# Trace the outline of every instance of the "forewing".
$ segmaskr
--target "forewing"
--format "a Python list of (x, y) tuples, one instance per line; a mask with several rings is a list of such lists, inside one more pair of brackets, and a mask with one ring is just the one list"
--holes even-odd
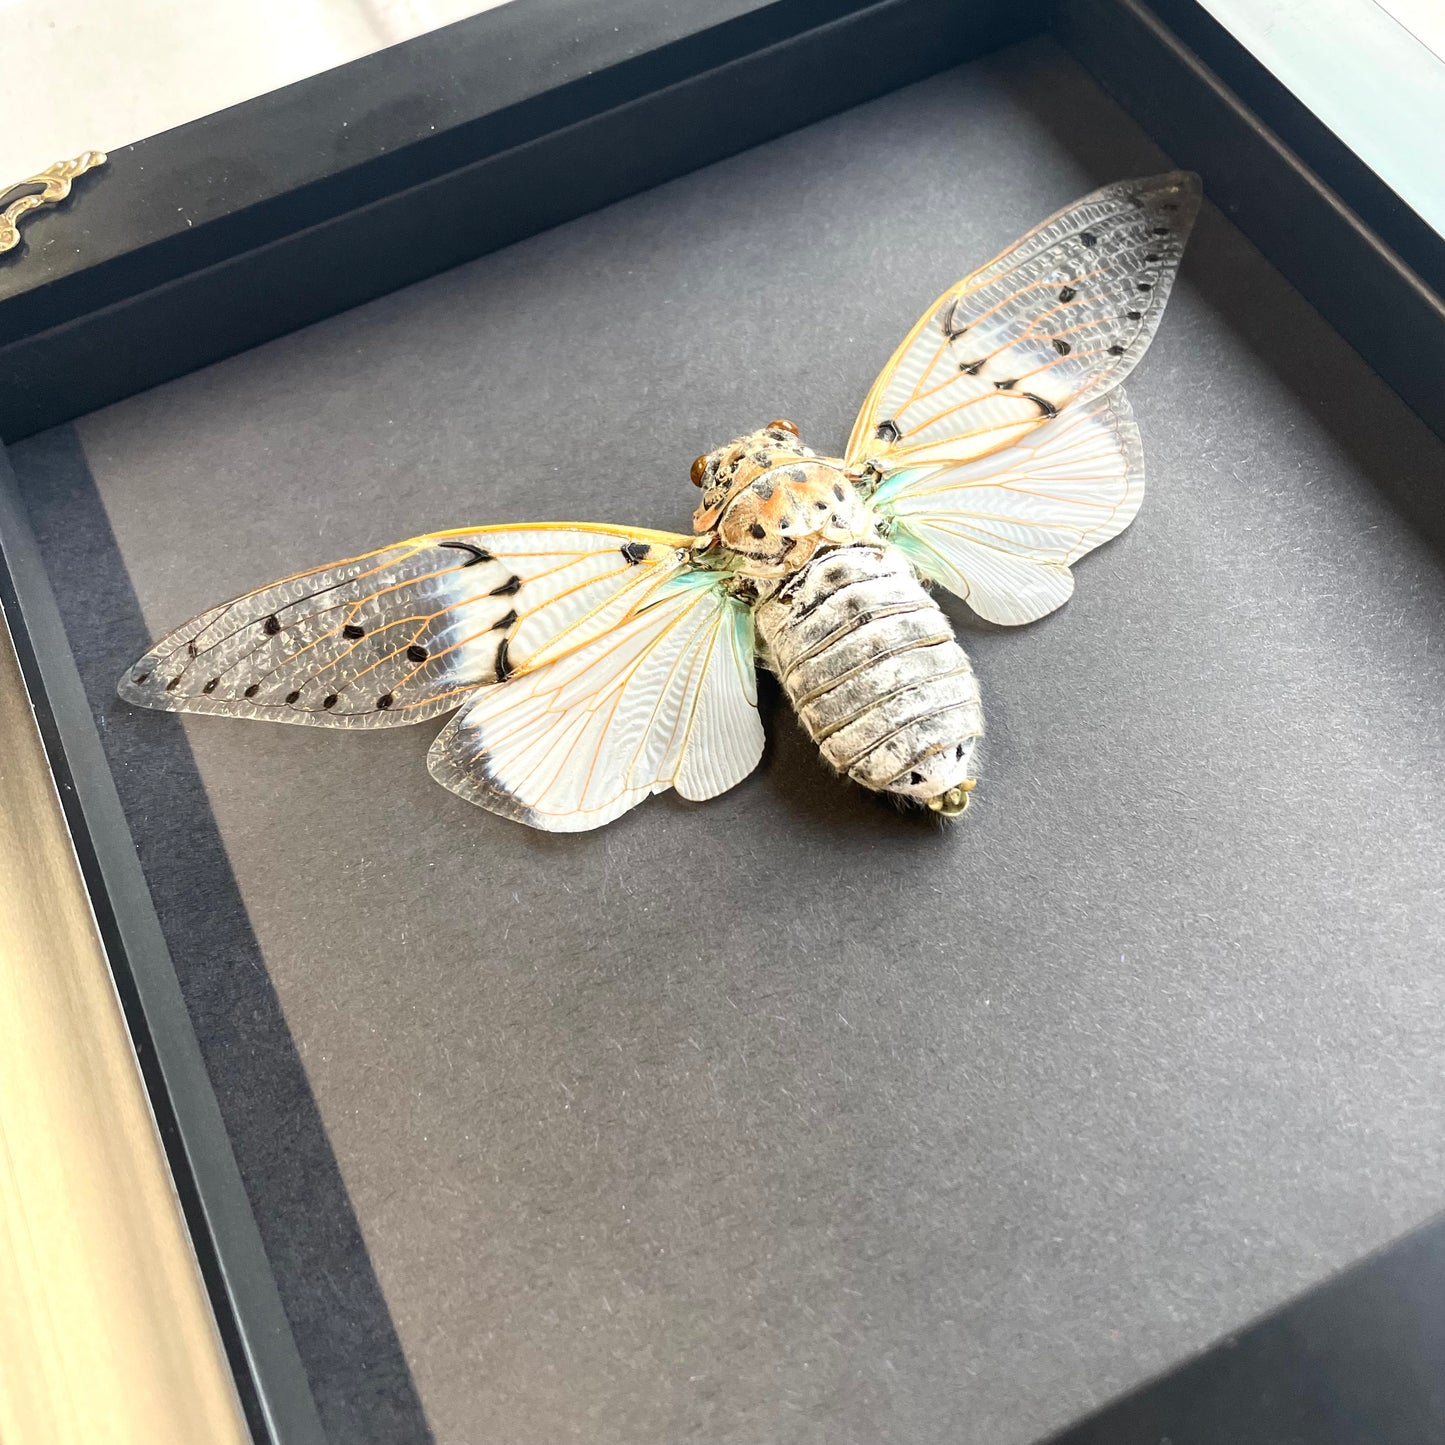
[(1072, 562), (1125, 529), (1137, 513), (1144, 495), (1144, 468), (1138, 431), (1122, 388), (1037, 427), (1022, 443), (967, 463), (907, 468), (887, 476), (873, 497), (873, 506), (892, 523), (891, 539), (923, 573), (963, 598), (977, 614), (992, 622), (1011, 625), (1033, 621), (1065, 603), (1073, 591)]
[(751, 612), (726, 592), (713, 574), (691, 570), (660, 580), (646, 599), (615, 628), (554, 661), (482, 692), (438, 735), (429, 755), (430, 771), (441, 784), (484, 808), (541, 829), (560, 832), (585, 831), (605, 824), (654, 793), (673, 787), (690, 800), (710, 798), (737, 784), (754, 769), (762, 752), (763, 730), (758, 716)]
[(167, 636), (121, 678), (119, 692), (124, 699), (151, 708), (351, 728), (395, 726), (426, 720), (457, 707), (472, 689), (504, 679), (584, 645), (617, 622), (660, 581), (684, 571), (690, 538), (675, 534), (587, 525), (545, 524), (429, 534), (271, 584), (207, 611)]
[(902, 343), (875, 383), (856, 421), (846, 454), (850, 465), (876, 458), (886, 467), (977, 457), (1020, 438), (1083, 398), (1102, 394), (1126, 378), (1157, 329), (1200, 198), (1198, 177), (1180, 172), (1107, 186), (1052, 217), (1012, 248), (947, 291)]

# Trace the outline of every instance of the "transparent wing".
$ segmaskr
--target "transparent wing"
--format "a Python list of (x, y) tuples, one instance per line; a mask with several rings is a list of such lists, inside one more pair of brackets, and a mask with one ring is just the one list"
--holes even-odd
[(1073, 591), (1072, 562), (1127, 528), (1137, 513), (1144, 495), (1144, 470), (1139, 433), (1122, 388), (1038, 427), (1022, 443), (967, 463), (905, 468), (886, 477), (873, 497), (874, 508), (892, 523), (891, 540), (921, 572), (963, 598), (977, 614), (993, 622), (1012, 626), (1036, 620), (1066, 602)]
[(1199, 179), (1187, 172), (1109, 185), (1052, 217), (1012, 248), (947, 291), (907, 336), (874, 384), (856, 421), (846, 454), (850, 465), (876, 458), (888, 466), (971, 459), (1015, 441), (1084, 397), (1100, 395), (1127, 377), (1156, 331), (1200, 198)]
[(689, 799), (700, 800), (720, 794), (750, 774), (760, 758), (764, 737), (757, 710), (752, 619), (749, 609), (728, 595), (712, 574), (691, 570), (660, 579), (622, 624), (562, 657), (483, 692), (438, 735), (428, 758), (433, 777), (460, 796), (494, 812), (548, 831), (585, 831), (605, 824), (653, 794), (672, 786)]
[(433, 533), (287, 578), (213, 608), (169, 634), (120, 679), (120, 696), (145, 707), (338, 727), (369, 728), (412, 724), (456, 708), (473, 689), (508, 677), (579, 647), (617, 623), (661, 580), (686, 571), (688, 536), (574, 523)]

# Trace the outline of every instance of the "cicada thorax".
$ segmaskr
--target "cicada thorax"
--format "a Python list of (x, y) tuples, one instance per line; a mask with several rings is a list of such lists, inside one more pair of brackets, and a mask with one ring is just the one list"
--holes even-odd
[(859, 494), (838, 463), (820, 459), (786, 459), (755, 478), (726, 504), (716, 527), (721, 544), (743, 561), (741, 570), (755, 576), (779, 575), (798, 570), (825, 546), (849, 544), (866, 538), (873, 530), (872, 520), (863, 510)]
[(801, 444), (791, 423), (776, 422), (700, 458), (694, 466), (693, 479), (703, 490), (703, 499), (693, 518), (697, 533), (714, 533), (738, 573), (754, 577), (781, 577), (802, 567), (822, 548), (859, 542), (873, 535), (876, 525), (842, 460), (819, 457)]

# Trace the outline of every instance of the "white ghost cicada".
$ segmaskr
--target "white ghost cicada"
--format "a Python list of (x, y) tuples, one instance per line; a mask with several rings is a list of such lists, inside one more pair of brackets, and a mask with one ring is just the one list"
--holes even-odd
[(963, 810), (974, 784), (974, 749), (984, 730), (976, 677), (924, 581), (941, 584), (994, 624), (1026, 624), (1058, 608), (1072, 593), (1071, 563), (1129, 526), (1145, 490), (1138, 432), (1120, 386), (1156, 331), (1200, 197), (1197, 177), (1176, 173), (1106, 187), (1050, 218), (1011, 249), (947, 290), (907, 335), (869, 392), (841, 457), (817, 456), (780, 420), (696, 459), (691, 480), (703, 490), (692, 536), (586, 523), (503, 526), (433, 533), (284, 579), (209, 610), (167, 636), (121, 679), (120, 695), (145, 707), (359, 729), (413, 724), (459, 709), (429, 750), (432, 776), (465, 799), (542, 830), (595, 829), (667, 787), (694, 801), (720, 795), (754, 770), (763, 749), (754, 666), (770, 667), (830, 765), (867, 788), (912, 799), (948, 816)]

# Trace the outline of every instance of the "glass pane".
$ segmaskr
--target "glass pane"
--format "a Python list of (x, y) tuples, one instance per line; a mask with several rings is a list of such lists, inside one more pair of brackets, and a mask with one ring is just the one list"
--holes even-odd
[(5, 58), (7, 124), (0, 128), (0, 184), (18, 180), (53, 162), (92, 149), (113, 150), (498, 5), (502, 0), (211, 0), (118, 0), (102, 5), (90, 0), (0, 0), (0, 52)]
[(1445, 236), (1445, 175), (1438, 162), (1439, 147), (1426, 139), (1445, 135), (1445, 14), (1434, 0), (1277, 0), (1202, 0), (1204, 7), (1425, 221)]

